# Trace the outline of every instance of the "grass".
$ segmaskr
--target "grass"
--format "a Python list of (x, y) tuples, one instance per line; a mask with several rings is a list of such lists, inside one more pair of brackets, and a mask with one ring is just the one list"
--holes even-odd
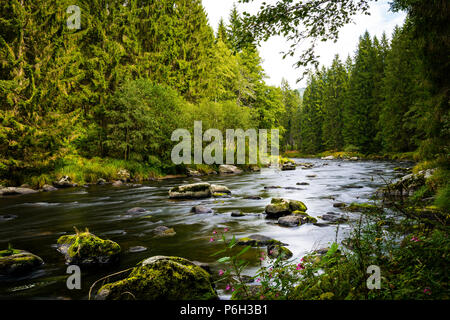
[(136, 161), (129, 161), (107, 158), (95, 158), (89, 159), (77, 156), (67, 156), (56, 163), (54, 171), (49, 173), (44, 173), (40, 175), (28, 177), (25, 182), (36, 188), (40, 188), (46, 184), (52, 184), (52, 182), (60, 179), (64, 176), (70, 177), (71, 181), (79, 184), (92, 183), (96, 183), (101, 178), (110, 181), (119, 180), (119, 170), (126, 170), (130, 173), (130, 177), (135, 181), (141, 181), (162, 176), (163, 174), (161, 168), (152, 166)]

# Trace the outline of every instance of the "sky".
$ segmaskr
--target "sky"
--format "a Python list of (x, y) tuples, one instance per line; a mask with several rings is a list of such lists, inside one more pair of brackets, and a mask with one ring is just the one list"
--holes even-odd
[[(353, 55), (357, 47), (359, 36), (363, 34), (366, 30), (373, 36), (381, 37), (382, 33), (385, 31), (389, 39), (395, 26), (402, 26), (407, 14), (403, 12), (397, 13), (390, 12), (389, 0), (379, 0), (372, 3), (370, 10), (371, 15), (356, 15), (354, 18), (354, 23), (344, 26), (339, 33), (339, 39), (336, 43), (330, 42), (321, 43), (316, 49), (316, 53), (320, 56), (319, 61), (321, 65), (330, 66), (335, 54), (339, 54), (342, 60), (346, 59), (347, 55)], [(265, 82), (270, 85), (279, 86), (283, 77), (287, 80), (292, 88), (299, 88), (306, 87), (306, 78), (296, 84), (297, 79), (301, 76), (302, 71), (292, 66), (296, 61), (295, 57), (289, 57), (283, 60), (280, 52), (288, 49), (289, 46), (283, 37), (274, 37), (263, 43), (259, 49), (263, 62), (263, 67), (268, 77)], [(220, 19), (223, 17), (224, 21), (228, 23), (228, 17), (233, 5), (234, 0), (202, 0), (203, 5), (208, 16), (210, 24), (216, 32)], [(238, 12), (246, 11), (252, 13), (256, 13), (262, 1), (256, 0), (252, 3), (248, 4), (237, 4)], [(265, 1), (273, 4), (276, 0)]]

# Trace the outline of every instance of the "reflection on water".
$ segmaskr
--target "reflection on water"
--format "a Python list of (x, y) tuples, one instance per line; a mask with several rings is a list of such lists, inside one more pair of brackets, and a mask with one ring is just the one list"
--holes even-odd
[[(196, 200), (176, 201), (168, 200), (168, 190), (175, 185), (196, 182), (191, 178), (149, 182), (141, 186), (129, 187), (94, 186), (12, 197), (0, 198), (0, 216), (8, 217), (0, 220), (0, 249), (6, 248), (10, 242), (15, 248), (27, 250), (43, 258), (45, 265), (27, 278), (18, 281), (0, 283), (0, 299), (22, 298), (31, 299), (86, 299), (91, 283), (105, 275), (132, 266), (145, 258), (155, 255), (171, 255), (212, 264), (212, 269), (216, 270), (211, 254), (219, 250), (220, 244), (208, 242), (213, 231), (227, 227), (238, 237), (259, 233), (274, 238), (288, 244), (296, 260), (311, 250), (326, 246), (336, 238), (336, 226), (321, 227), (309, 224), (294, 228), (284, 228), (265, 218), (262, 213), (272, 197), (282, 197), (303, 201), (308, 207), (308, 214), (316, 217), (329, 212), (340, 212), (332, 204), (336, 202), (355, 202), (368, 200), (375, 189), (394, 176), (393, 168), (399, 163), (362, 161), (358, 162), (296, 159), (297, 162), (311, 162), (316, 165), (311, 169), (304, 170), (299, 167), (294, 171), (282, 171), (269, 168), (257, 173), (251, 173), (234, 176), (203, 176), (202, 181), (225, 185), (232, 191), (232, 197)], [(56, 240), (64, 233), (74, 233), (73, 226), (79, 229), (89, 228), (93, 234), (119, 242), (122, 248), (121, 264), (113, 267), (82, 270), (82, 290), (67, 290), (65, 283), (67, 275), (63, 257), (55, 249)], [(175, 229), (176, 236), (156, 239), (153, 233), (155, 228), (163, 225)], [(192, 207), (199, 204), (214, 209), (214, 214), (194, 214), (190, 212)], [(340, 225), (338, 236), (340, 240), (351, 228), (347, 225)], [(131, 214), (126, 212), (133, 207), (146, 208), (145, 212)], [(252, 213), (241, 217), (231, 217), (233, 211)], [(260, 196), (261, 200), (243, 199), (249, 196)]]

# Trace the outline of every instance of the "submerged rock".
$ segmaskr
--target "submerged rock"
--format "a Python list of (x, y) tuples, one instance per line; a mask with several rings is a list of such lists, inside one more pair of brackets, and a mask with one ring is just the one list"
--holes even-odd
[(273, 259), (281, 258), (279, 259), (284, 260), (290, 259), (293, 255), (293, 253), (287, 248), (283, 246), (277, 245), (269, 245), (267, 248), (267, 252), (269, 257)]
[(125, 279), (112, 283), (106, 284), (99, 289), (96, 298), (100, 300), (125, 300), (129, 299), (134, 300), (210, 300), (218, 298), (217, 294), (213, 288), (211, 277), (209, 273), (199, 266), (192, 262), (183, 258), (176, 257), (156, 256), (147, 259), (139, 263), (129, 274)]
[(322, 157), (321, 160), (333, 160), (336, 158), (334, 156), (330, 155), (331, 156)]
[(169, 228), (165, 226), (160, 226), (156, 228), (153, 231), (156, 237), (168, 237), (176, 235), (176, 233), (174, 229), (173, 228)]
[(333, 207), (338, 208), (342, 208), (346, 207), (346, 204), (344, 203), (335, 203), (334, 202)]
[(146, 209), (140, 207), (136, 207), (131, 209), (130, 209), (126, 212), (129, 214), (134, 214), (143, 213), (147, 211)]
[(21, 276), (26, 274), (32, 271), (43, 264), (43, 260), (39, 257), (29, 252), (22, 250), (14, 249), (10, 248), (10, 249), (0, 251), (0, 276)]
[(223, 164), (219, 166), (219, 173), (222, 174), (238, 174), (242, 173), (242, 170), (233, 165), (225, 165)]
[(78, 232), (73, 235), (68, 235), (62, 236), (57, 240), (58, 247), (58, 251), (64, 254), (66, 259), (66, 263), (70, 264), (89, 265), (98, 265), (114, 263), (118, 261), (121, 250), (120, 246), (116, 242), (109, 240), (104, 240), (98, 237), (86, 230), (85, 232)]
[(323, 220), (327, 221), (330, 223), (344, 223), (349, 221), (348, 217), (338, 214), (330, 214), (328, 213), (318, 217), (322, 219)]
[(133, 253), (137, 253), (142, 252), (147, 250), (147, 248), (142, 246), (133, 246), (135, 247), (130, 247), (128, 250), (128, 252)]
[(0, 189), (0, 195), (6, 196), (9, 195), (21, 195), (37, 193), (39, 191), (28, 188), (16, 187), (8, 187)]
[(246, 196), (242, 199), (256, 200), (260, 200), (263, 198), (259, 196)]
[(287, 162), (283, 164), (281, 168), (282, 171), (295, 170), (296, 168), (295, 164), (291, 162)]
[(289, 200), (281, 198), (272, 198), (271, 204), (267, 205), (265, 209), (266, 217), (269, 219), (277, 219), (280, 217), (288, 215), (295, 211), (306, 212), (307, 208), (303, 202), (295, 200)]
[(215, 212), (212, 209), (199, 205), (197, 206), (192, 207), (191, 212), (193, 212), (197, 214), (202, 214), (211, 213)]
[(248, 246), (246, 245), (258, 246), (279, 245), (287, 245), (285, 244), (284, 244), (279, 241), (269, 237), (257, 234), (253, 234), (255, 235), (251, 235), (248, 237), (241, 238), (237, 240), (237, 244), (239, 245), (243, 245)]
[(5, 214), (7, 215), (1, 215), (0, 217), (0, 221), (7, 221), (12, 220), (17, 218), (17, 216), (15, 215), (9, 214)]

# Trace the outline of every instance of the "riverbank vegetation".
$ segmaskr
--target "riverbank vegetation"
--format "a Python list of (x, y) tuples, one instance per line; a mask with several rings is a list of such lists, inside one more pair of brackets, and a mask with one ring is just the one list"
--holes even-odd
[[(209, 24), (200, 0), (184, 0), (174, 6), (171, 1), (144, 4), (134, 1), (103, 6), (101, 1), (79, 1), (83, 22), (80, 29), (67, 29), (69, 1), (54, 2), (42, 0), (24, 4), (12, 1), (1, 2), (2, 16), (0, 38), (0, 104), (0, 183), (4, 185), (19, 185), (26, 182), (36, 188), (64, 174), (79, 183), (112, 178), (122, 169), (127, 169), (137, 181), (158, 175), (186, 172), (185, 166), (174, 166), (170, 160), (170, 152), (175, 143), (170, 138), (176, 127), (192, 130), (195, 119), (203, 121), (203, 131), (213, 127), (221, 130), (241, 128), (280, 129), (282, 151), (299, 150), (294, 155), (348, 155), (372, 159), (380, 158), (426, 160), (448, 157), (448, 88), (445, 74), (430, 68), (431, 61), (442, 57), (437, 49), (444, 50), (445, 42), (438, 41), (439, 49), (428, 45), (433, 38), (440, 39), (442, 31), (437, 20), (431, 33), (422, 32), (421, 14), (410, 2), (394, 1), (393, 9), (407, 9), (409, 15), (405, 25), (397, 27), (390, 41), (385, 34), (380, 40), (367, 33), (361, 36), (355, 55), (343, 61), (337, 56), (330, 67), (310, 71), (303, 97), (284, 80), (279, 87), (267, 86), (257, 47), (258, 36), (244, 30), (252, 19), (239, 14), (235, 6), (230, 14), (228, 26), (222, 20), (215, 34)], [(426, 20), (440, 7), (437, 3), (434, 8), (423, 13)], [(443, 71), (446, 62), (441, 59)]]

